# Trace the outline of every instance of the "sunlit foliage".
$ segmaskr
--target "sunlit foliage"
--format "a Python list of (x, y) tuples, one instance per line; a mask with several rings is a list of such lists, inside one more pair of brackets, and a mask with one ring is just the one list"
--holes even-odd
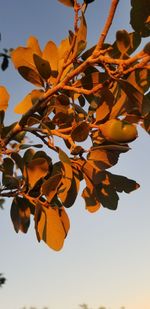
[[(26, 233), (30, 225), (30, 216), (34, 216), (36, 234), (38, 241), (42, 240), (50, 247), (55, 250), (60, 250), (68, 233), (70, 225), (66, 209), (74, 205), (80, 188), (80, 182), (84, 180), (85, 186), (82, 192), (82, 196), (85, 202), (85, 208), (92, 213), (104, 207), (113, 210), (117, 209), (119, 197), (118, 193), (124, 192), (129, 193), (140, 186), (135, 181), (123, 176), (113, 174), (107, 170), (117, 163), (121, 154), (129, 151), (129, 143), (138, 138), (138, 125), (150, 133), (150, 94), (149, 90), (150, 80), (150, 47), (149, 43), (136, 54), (136, 49), (140, 47), (142, 37), (150, 36), (150, 23), (149, 0), (141, 1), (142, 0), (131, 1), (131, 24), (133, 31), (129, 34), (125, 29), (117, 31), (115, 43), (111, 44), (105, 41), (108, 32), (115, 14), (119, 1), (115, 0), (110, 1), (110, 10), (103, 30), (95, 45), (86, 51), (87, 36), (86, 9), (94, 5), (94, 0), (90, 1), (85, 0), (79, 3), (75, 0), (59, 0), (60, 5), (64, 4), (74, 11), (73, 29), (69, 31), (69, 35), (58, 45), (51, 40), (46, 43), (42, 51), (37, 38), (31, 36), (24, 47), (20, 46), (11, 52), (12, 62), (15, 68), (24, 79), (34, 85), (33, 90), (24, 97), (22, 101), (16, 104), (14, 112), (22, 115), (19, 121), (5, 126), (5, 115), (9, 101), (9, 95), (7, 89), (2, 85), (0, 89), (0, 168), (2, 180), (0, 188), (0, 207), (6, 198), (12, 197), (11, 216), (15, 231)], [(29, 138), (32, 134), (35, 138), (35, 144), (31, 144)], [(59, 143), (60, 139), (65, 144)]]

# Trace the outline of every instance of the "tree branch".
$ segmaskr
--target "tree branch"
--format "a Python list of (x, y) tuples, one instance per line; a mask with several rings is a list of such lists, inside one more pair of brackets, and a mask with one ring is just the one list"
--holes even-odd
[(93, 53), (93, 56), (97, 56), (97, 55), (102, 48), (104, 42), (111, 25), (116, 11), (117, 6), (119, 2), (119, 0), (112, 0), (108, 16), (106, 22), (102, 31), (99, 39), (95, 49)]

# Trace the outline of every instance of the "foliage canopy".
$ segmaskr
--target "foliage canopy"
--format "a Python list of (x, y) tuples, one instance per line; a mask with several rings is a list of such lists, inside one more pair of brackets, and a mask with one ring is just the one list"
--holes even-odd
[[(69, 230), (70, 224), (66, 209), (74, 205), (80, 186), (82, 179), (86, 183), (82, 193), (86, 208), (91, 213), (99, 210), (102, 206), (113, 210), (117, 209), (119, 197), (117, 193), (124, 192), (129, 193), (140, 186), (135, 181), (120, 175), (112, 174), (108, 169), (117, 164), (120, 155), (129, 151), (129, 143), (138, 138), (137, 127), (140, 126), (150, 134), (150, 94), (149, 90), (150, 80), (150, 42), (136, 54), (136, 49), (140, 46), (142, 38), (150, 36), (150, 0), (131, 0), (131, 10), (130, 21), (133, 31), (129, 34), (125, 29), (116, 31), (116, 41), (112, 44), (105, 42), (106, 38), (120, 0), (111, 0), (107, 20), (96, 44), (86, 51), (87, 38), (86, 9), (94, 5), (94, 0), (84, 0), (82, 4), (74, 0), (57, 0), (74, 11), (74, 30), (69, 30), (69, 34), (58, 46), (51, 40), (47, 42), (42, 51), (37, 38), (30, 36), (25, 47), (20, 46), (11, 52), (11, 59), (15, 68), (24, 79), (34, 85), (34, 89), (29, 93), (15, 107), (14, 112), (21, 115), (20, 120), (7, 126), (5, 122), (5, 113), (7, 109), (10, 95), (4, 85), (0, 86), (0, 169), (2, 182), (0, 188), (0, 207), (4, 201), (4, 198), (12, 197), (11, 218), (16, 232), (27, 233), (30, 223), (30, 215), (34, 216), (36, 234), (38, 241), (44, 240), (48, 246), (55, 250), (60, 250)], [(31, 134), (41, 142), (30, 144), (29, 138)], [(64, 147), (60, 147), (59, 140), (64, 141)], [(57, 155), (58, 160), (54, 161), (53, 152)], [(90, 142), (90, 147), (85, 148)]]

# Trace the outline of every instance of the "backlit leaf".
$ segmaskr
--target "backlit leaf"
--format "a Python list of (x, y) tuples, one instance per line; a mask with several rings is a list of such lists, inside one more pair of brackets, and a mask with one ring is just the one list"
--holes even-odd
[(57, 192), (58, 187), (60, 184), (60, 182), (62, 178), (62, 174), (56, 174), (50, 177), (46, 180), (44, 182), (41, 188), (42, 194), (45, 195), (49, 203), (50, 203), (53, 198)]
[(30, 210), (29, 203), (25, 198), (17, 197), (13, 200), (11, 207), (11, 219), (13, 223), (15, 231), (18, 233), (20, 229), (23, 233), (27, 233), (30, 223), (30, 215), (31, 211)]
[(4, 86), (0, 86), (0, 111), (6, 111), (6, 110), (8, 106), (8, 102), (10, 97), (8, 92), (6, 88)]
[(136, 183), (136, 181), (129, 179), (126, 177), (119, 175), (115, 175), (109, 172), (107, 172), (108, 177), (110, 182), (110, 185), (114, 187), (115, 190), (116, 188), (116, 191), (121, 192), (129, 193), (139, 188), (139, 184)]
[[(59, 58), (58, 67), (58, 71), (60, 72), (64, 64), (64, 60), (69, 61), (69, 60), (72, 56), (72, 53), (69, 53), (70, 49), (70, 44), (68, 36), (66, 39), (62, 40), (58, 48), (58, 54)], [(63, 79), (66, 75), (71, 69), (73, 65), (72, 64), (72, 63), (64, 69), (62, 73), (61, 79)]]
[(4, 176), (8, 175), (13, 176), (14, 163), (12, 159), (8, 157), (7, 157), (5, 158), (4, 158), (3, 162)]
[(70, 228), (70, 223), (69, 218), (66, 211), (65, 210), (63, 206), (59, 211), (59, 215), (64, 229), (66, 235), (64, 236), (66, 237)]
[(130, 42), (130, 48), (129, 48), (127, 53), (130, 55), (131, 54), (137, 49), (141, 42), (141, 37), (139, 33), (135, 32), (131, 32), (130, 34), (129, 32)]
[(49, 62), (51, 69), (51, 75), (50, 80), (55, 81), (56, 76), (57, 78), (58, 70), (58, 49), (56, 45), (53, 41), (48, 41), (43, 51), (43, 59), (47, 60)]
[(40, 87), (42, 86), (43, 88), (44, 84), (44, 83), (38, 72), (35, 70), (25, 66), (20, 66), (18, 69), (18, 71), (20, 74), (24, 79), (38, 87), (40, 86)]
[(142, 115), (148, 115), (146, 114), (150, 113), (150, 92), (148, 92), (144, 97), (142, 107)]
[(61, 218), (59, 214), (59, 210), (56, 208), (48, 207), (50, 208), (42, 207), (42, 210), (40, 210), (40, 213), (37, 219), (36, 220), (36, 228), (38, 235), (38, 239), (39, 241), (42, 240), (51, 248), (57, 251), (59, 251), (62, 247), (64, 243), (64, 240), (66, 236), (66, 229), (64, 229), (61, 219)]
[(102, 123), (100, 122), (107, 119), (108, 119), (109, 115), (111, 111), (112, 105), (113, 107), (114, 97), (113, 95), (107, 88), (105, 89), (100, 92), (100, 96), (98, 104), (99, 104), (98, 108), (96, 110), (96, 124)]
[(60, 199), (61, 199), (62, 203), (66, 200), (68, 190), (70, 189), (72, 183), (73, 173), (70, 159), (69, 158), (66, 154), (67, 153), (63, 152), (59, 147), (59, 157), (62, 164), (62, 171), (63, 175), (62, 182), (62, 186), (61, 186), (58, 194)]
[(19, 188), (19, 179), (15, 177), (8, 175), (3, 175), (3, 185), (8, 189), (6, 190), (10, 189), (8, 190), (17, 189)]
[(116, 36), (116, 40), (117, 46), (119, 50), (122, 54), (126, 54), (126, 53), (130, 47), (130, 37), (127, 31), (125, 30), (119, 30), (118, 32), (117, 30)]
[(18, 69), (20, 67), (27, 67), (32, 69), (36, 71), (36, 68), (33, 59), (33, 52), (32, 48), (28, 47), (19, 47), (12, 51), (11, 55), (12, 61), (16, 69)]
[(133, 85), (136, 89), (142, 93), (144, 93), (148, 91), (150, 87), (150, 70), (146, 69), (138, 69), (134, 71), (128, 76), (127, 81)]
[(74, 50), (75, 55), (77, 55), (77, 56), (85, 49), (86, 45), (87, 29), (86, 21), (84, 15), (82, 14), (80, 21), (80, 25), (78, 31), (75, 45)]
[(74, 203), (77, 197), (79, 189), (80, 183), (79, 177), (75, 174), (73, 174), (72, 182), (70, 187), (68, 191), (67, 189), (67, 193), (66, 198), (63, 202), (63, 205), (67, 208), (71, 207)]
[(11, 158), (15, 161), (17, 168), (19, 168), (23, 173), (23, 169), (24, 163), (23, 165), (23, 160), (19, 153), (15, 152), (14, 151), (11, 155)]
[(43, 158), (38, 158), (36, 159), (30, 160), (27, 165), (24, 169), (24, 175), (28, 182), (30, 186), (30, 188), (32, 188), (38, 180), (46, 175), (49, 169), (48, 161)]
[(150, 23), (148, 20), (150, 14), (150, 10), (149, 9), (150, 5), (149, 0), (132, 0), (131, 3), (132, 7), (130, 15), (130, 23), (134, 30), (139, 33), (142, 37), (146, 37), (150, 35), (150, 29), (147, 25)]
[(24, 99), (15, 106), (14, 111), (15, 113), (19, 114), (23, 114), (27, 112), (33, 105), (33, 103), (35, 103), (41, 98), (43, 93), (39, 90), (33, 90), (32, 92), (27, 95)]
[(108, 184), (102, 184), (104, 185), (100, 185), (96, 186), (96, 194), (97, 198), (102, 205), (107, 208), (112, 210), (116, 210), (118, 205), (119, 197), (117, 193), (113, 187)]
[(81, 87), (81, 86), (86, 89), (90, 90), (95, 86), (101, 83), (105, 80), (107, 76), (103, 73), (100, 72), (96, 70), (95, 72), (92, 72), (88, 74), (86, 72), (86, 75), (79, 80), (74, 83), (74, 86), (77, 87)]
[(95, 211), (99, 210), (100, 206), (101, 206), (99, 202), (96, 197), (96, 195), (95, 186), (94, 186), (92, 181), (85, 175), (84, 174), (84, 178), (86, 182), (86, 188), (84, 189), (82, 193), (82, 197), (84, 198), (86, 206), (86, 209), (90, 212), (97, 212)]
[(128, 107), (127, 105), (128, 110), (126, 111), (133, 113), (131, 112), (138, 111), (136, 112), (141, 112), (143, 98), (143, 94), (136, 89), (133, 85), (125, 80), (121, 80), (121, 78), (118, 82), (122, 89), (126, 94), (129, 100)]
[(33, 57), (35, 65), (38, 71), (42, 78), (44, 78), (46, 80), (50, 77), (51, 73), (51, 68), (49, 62), (41, 57), (35, 54), (33, 54)]
[(42, 52), (39, 45), (38, 39), (34, 36), (30, 36), (27, 41), (27, 47), (31, 48), (33, 52), (34, 53), (40, 56), (40, 57), (42, 56)]
[(95, 150), (93, 147), (89, 153), (87, 157), (88, 157), (89, 163), (90, 161), (92, 165), (101, 170), (105, 170), (105, 169), (109, 168), (114, 165), (118, 162), (119, 155), (119, 151), (115, 150), (114, 151), (107, 149), (109, 150), (104, 150), (98, 147), (97, 146)]
[(27, 150), (26, 150), (24, 154), (23, 159), (24, 164), (28, 164), (28, 161), (29, 163), (32, 159), (34, 155), (35, 151), (31, 148)]
[(73, 129), (71, 133), (71, 136), (74, 141), (81, 142), (87, 139), (87, 138), (89, 134), (90, 128), (88, 124), (88, 123), (83, 121), (83, 122), (80, 123), (76, 125)]
[(144, 118), (144, 120), (142, 126), (147, 132), (149, 135), (150, 133), (150, 113), (148, 113)]

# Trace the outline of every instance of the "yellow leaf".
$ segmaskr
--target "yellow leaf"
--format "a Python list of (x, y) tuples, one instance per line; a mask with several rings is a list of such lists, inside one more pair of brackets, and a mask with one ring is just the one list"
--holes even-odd
[(40, 56), (41, 58), (42, 56), (42, 52), (40, 48), (39, 43), (36, 37), (32, 36), (30, 36), (27, 41), (27, 47), (31, 48), (33, 50), (33, 54), (34, 53)]
[(24, 67), (24, 66), (32, 69), (36, 71), (37, 72), (34, 62), (33, 57), (33, 52), (32, 48), (28, 47), (18, 47), (18, 48), (12, 51), (11, 55), (12, 61), (16, 69), (18, 69), (20, 67)]
[(10, 97), (8, 92), (6, 88), (4, 86), (0, 86), (0, 112), (1, 110), (6, 111), (6, 110), (8, 106), (8, 102)]
[(18, 114), (23, 114), (25, 113), (32, 107), (33, 103), (37, 103), (35, 102), (40, 99), (42, 96), (42, 92), (38, 90), (34, 90), (26, 96), (22, 101), (18, 103), (16, 107), (14, 108), (14, 112)]

